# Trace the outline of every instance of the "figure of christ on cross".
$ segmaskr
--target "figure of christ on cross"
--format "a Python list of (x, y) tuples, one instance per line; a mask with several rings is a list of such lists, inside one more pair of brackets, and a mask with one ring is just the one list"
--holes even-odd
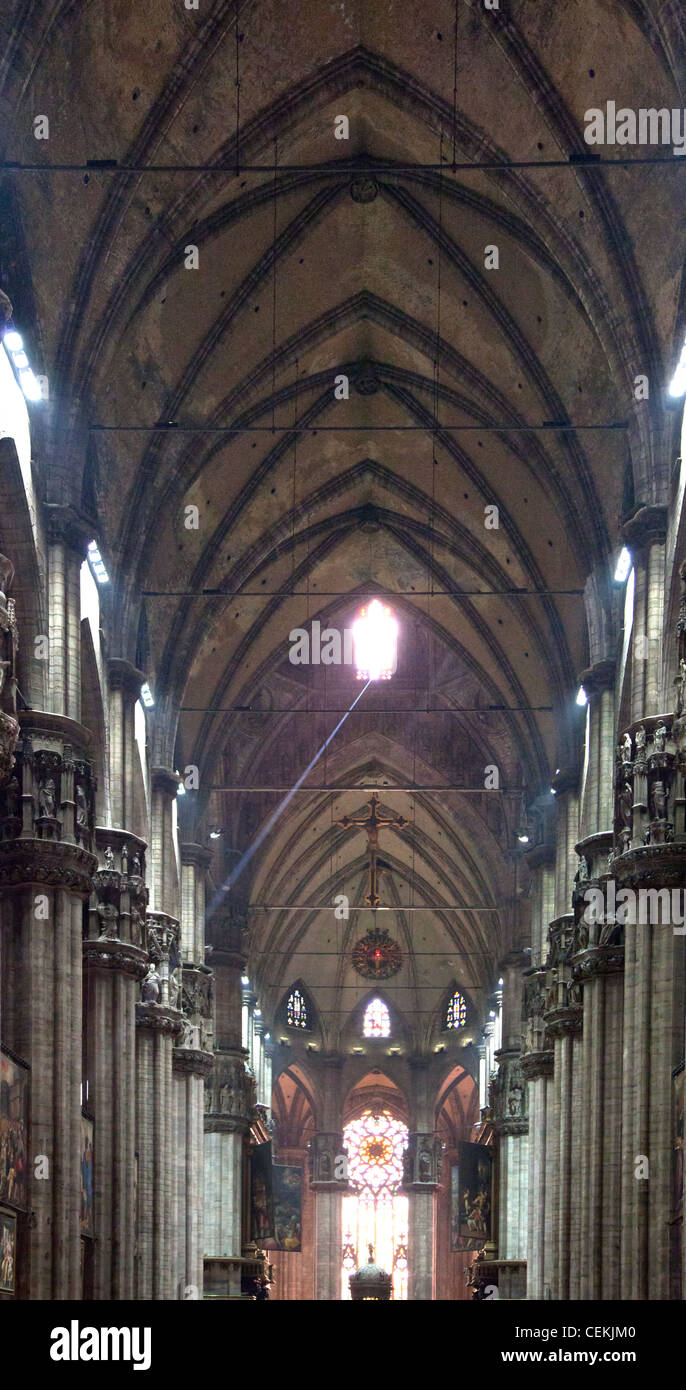
[(369, 889), (365, 900), (373, 910), (379, 906), (377, 860), (379, 830), (384, 827), (403, 829), (409, 824), (408, 820), (400, 815), (393, 817), (383, 817), (378, 814), (378, 808), (381, 804), (378, 793), (374, 791), (369, 802), (369, 815), (363, 818), (345, 816), (336, 823), (344, 829), (359, 827), (365, 830), (368, 838), (369, 860)]

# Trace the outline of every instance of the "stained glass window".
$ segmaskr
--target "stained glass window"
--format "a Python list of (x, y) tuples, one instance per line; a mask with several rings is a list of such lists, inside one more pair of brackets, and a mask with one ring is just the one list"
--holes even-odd
[(466, 1020), (466, 1003), (463, 997), (459, 992), (455, 992), (448, 1003), (444, 1027), (447, 1029), (454, 1030), (464, 1027)]
[(390, 679), (397, 667), (397, 647), (398, 625), (391, 609), (375, 599), (367, 606), (362, 608), (353, 626), (353, 643), (357, 679), (366, 681)]
[(291, 990), (287, 1003), (286, 1015), (288, 1026), (306, 1030), (310, 1028), (309, 1012), (305, 998), (301, 991), (296, 987)]
[(407, 1146), (408, 1128), (387, 1110), (375, 1115), (369, 1108), (356, 1120), (347, 1125), (344, 1131), (344, 1143), (348, 1156), (348, 1176), (350, 1193), (342, 1198), (343, 1241), (342, 1258), (342, 1298), (348, 1300), (350, 1296), (348, 1280), (351, 1273), (367, 1260), (367, 1247), (371, 1243), (374, 1249), (374, 1262), (393, 1275), (393, 1300), (407, 1300), (408, 1254), (408, 1199), (399, 1191), (403, 1173), (403, 1152)]
[(381, 998), (377, 997), (369, 1002), (364, 1013), (363, 1028), (363, 1036), (367, 1038), (386, 1038), (390, 1036), (390, 1017), (388, 1008)]

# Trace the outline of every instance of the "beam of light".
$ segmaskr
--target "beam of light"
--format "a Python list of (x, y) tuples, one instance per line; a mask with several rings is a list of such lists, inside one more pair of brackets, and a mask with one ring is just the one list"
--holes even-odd
[(371, 681), (367, 681), (365, 685), (293, 786), (280, 803), (240, 859), (223, 885), (219, 888), (212, 901), (206, 914), (206, 922), (211, 920), (225, 894), (229, 892), (236, 881), (272, 829), (282, 812), (310, 773), (363, 695)]

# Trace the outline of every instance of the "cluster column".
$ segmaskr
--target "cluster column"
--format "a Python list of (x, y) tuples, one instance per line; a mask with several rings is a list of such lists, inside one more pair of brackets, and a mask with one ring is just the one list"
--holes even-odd
[(552, 1098), (553, 1051), (547, 1038), (544, 1020), (546, 971), (545, 964), (548, 947), (548, 926), (554, 914), (555, 862), (554, 848), (547, 835), (546, 816), (539, 817), (540, 840), (525, 856), (532, 878), (532, 909), (531, 916), (532, 966), (524, 975), (524, 1035), (520, 1063), (523, 1078), (528, 1084), (529, 1140), (529, 1190), (527, 1252), (527, 1297), (539, 1300), (550, 1295), (552, 1270), (550, 1241), (546, 1244), (545, 1233), (552, 1205), (549, 1188)]
[(202, 846), (187, 842), (180, 845), (181, 871), (181, 942), (182, 976), (181, 1001), (183, 1032), (174, 1049), (173, 1060), (176, 1120), (175, 1161), (176, 1190), (175, 1199), (175, 1225), (176, 1237), (175, 1266), (180, 1293), (183, 1298), (201, 1298), (203, 1289), (204, 1219), (204, 1083), (212, 1068), (214, 981), (212, 971), (204, 964), (205, 875), (212, 856)]
[(521, 951), (513, 951), (501, 964), (503, 983), (503, 1034), (502, 1045), (497, 1054), (498, 1070), (492, 1089), (494, 1123), (498, 1139), (499, 1185), (498, 1218), (498, 1260), (526, 1261), (528, 1218), (528, 1187), (529, 1165), (528, 1124), (528, 1085), (521, 1071), (522, 971), (526, 958)]
[(248, 1064), (248, 1053), (242, 1042), (242, 977), (246, 962), (239, 948), (240, 923), (230, 921), (212, 924), (213, 960), (216, 998), (215, 1017), (215, 1043), (212, 1069), (205, 1084), (204, 1149), (205, 1262), (225, 1260), (226, 1278), (212, 1283), (220, 1283), (229, 1297), (240, 1297), (240, 1260), (243, 1248), (243, 1199), (245, 1168), (245, 1145), (256, 1103), (255, 1080)]
[(322, 1130), (314, 1135), (310, 1148), (310, 1167), (311, 1187), (315, 1194), (315, 1299), (322, 1301), (340, 1301), (342, 1295), (341, 1280), (342, 1254), (342, 1196), (347, 1190), (347, 1180), (341, 1158), (344, 1153), (342, 1131), (337, 1127), (341, 1112), (341, 1069), (343, 1059), (338, 1055), (323, 1056), (321, 1061), (327, 1072), (323, 1079)]

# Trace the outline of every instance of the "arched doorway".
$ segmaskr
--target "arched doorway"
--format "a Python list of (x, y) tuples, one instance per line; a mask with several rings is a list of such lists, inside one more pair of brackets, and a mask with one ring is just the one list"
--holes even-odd
[(408, 1130), (403, 1121), (394, 1117), (390, 1110), (369, 1107), (344, 1127), (344, 1143), (348, 1156), (348, 1179), (350, 1190), (342, 1199), (343, 1255), (341, 1277), (341, 1298), (350, 1300), (349, 1277), (359, 1265), (366, 1262), (369, 1244), (373, 1245), (375, 1262), (393, 1275), (393, 1300), (407, 1300), (408, 1278), (408, 1199), (401, 1191), (404, 1151), (407, 1146)]

